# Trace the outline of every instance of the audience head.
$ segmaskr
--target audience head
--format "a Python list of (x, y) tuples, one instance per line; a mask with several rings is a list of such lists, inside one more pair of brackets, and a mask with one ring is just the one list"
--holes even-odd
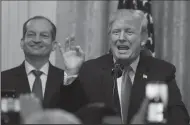
[(91, 103), (83, 107), (77, 112), (76, 111), (77, 118), (78, 116), (81, 120), (83, 124), (107, 124), (112, 122), (114, 123), (118, 123), (116, 124), (122, 123), (118, 120), (120, 120), (120, 117), (118, 117), (116, 112), (112, 109), (113, 108), (109, 106), (104, 103), (98, 102), (93, 102), (95, 103)]
[(43, 111), (34, 113), (31, 115), (26, 119), (24, 124), (81, 124), (81, 121), (74, 115), (66, 111), (58, 109), (50, 109)]

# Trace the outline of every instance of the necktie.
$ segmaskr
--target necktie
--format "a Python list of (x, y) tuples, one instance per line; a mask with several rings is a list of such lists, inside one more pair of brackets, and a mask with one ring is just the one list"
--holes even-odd
[(43, 99), (42, 86), (41, 80), (40, 77), (41, 76), (43, 72), (35, 70), (32, 71), (35, 76), (36, 77), (33, 85), (32, 91), (41, 101)]
[(123, 123), (127, 123), (128, 108), (129, 106), (130, 97), (132, 85), (132, 82), (130, 78), (129, 74), (132, 69), (130, 66), (128, 67), (124, 70), (124, 71), (122, 79), (121, 88), (121, 114)]

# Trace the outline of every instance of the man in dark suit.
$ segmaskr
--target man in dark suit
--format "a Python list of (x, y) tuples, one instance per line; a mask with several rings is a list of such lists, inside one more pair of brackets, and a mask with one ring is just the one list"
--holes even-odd
[[(75, 79), (79, 69), (81, 65), (84, 60), (84, 54), (82, 51), (78, 51), (79, 47), (73, 47), (71, 52), (70, 48), (69, 50), (63, 52), (63, 58), (65, 66), (65, 71), (54, 66), (49, 62), (50, 53), (55, 50), (57, 43), (55, 39), (56, 37), (56, 28), (54, 24), (47, 18), (42, 16), (36, 16), (29, 19), (24, 23), (23, 28), (23, 37), (20, 44), (24, 52), (25, 56), (25, 60), (20, 66), (1, 72), (1, 90), (14, 90), (18, 96), (21, 94), (31, 93), (31, 92), (35, 93), (38, 98), (42, 101), (44, 108), (62, 108), (68, 111), (72, 111), (73, 112), (78, 110), (82, 106), (84, 101), (80, 96), (83, 97), (81, 88), (79, 83), (75, 82), (71, 84)], [(73, 62), (73, 58), (75, 59)], [(79, 52), (80, 56), (78, 54)]]
[[(146, 102), (145, 91), (146, 84), (150, 81), (163, 81), (168, 87), (168, 94), (169, 98), (167, 108), (165, 112), (168, 124), (188, 124), (189, 118), (187, 111), (182, 101), (181, 95), (176, 83), (175, 78), (175, 67), (171, 64), (165, 61), (154, 58), (150, 56), (143, 56), (142, 49), (145, 44), (147, 40), (147, 20), (143, 12), (138, 10), (126, 10), (121, 9), (112, 14), (109, 21), (109, 38), (111, 50), (111, 53), (107, 54), (95, 59), (85, 62), (80, 71), (79, 76), (80, 81), (85, 89), (90, 102), (102, 102), (109, 107), (115, 111), (115, 113), (121, 115), (123, 123), (132, 123), (141, 124), (146, 123), (144, 120), (146, 116), (147, 107), (148, 103)], [(124, 96), (122, 95), (123, 91), (123, 87), (128, 93)], [(122, 84), (133, 84), (129, 85), (125, 88)], [(128, 103), (124, 103), (126, 98)]]

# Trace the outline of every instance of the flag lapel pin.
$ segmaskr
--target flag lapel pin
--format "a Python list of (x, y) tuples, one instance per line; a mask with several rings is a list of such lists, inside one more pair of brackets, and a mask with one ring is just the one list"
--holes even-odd
[(146, 79), (149, 77), (145, 74), (143, 74), (143, 78)]

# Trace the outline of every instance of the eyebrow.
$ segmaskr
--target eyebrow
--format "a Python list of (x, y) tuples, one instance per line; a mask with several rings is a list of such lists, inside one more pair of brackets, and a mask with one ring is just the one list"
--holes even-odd
[[(130, 27), (126, 28), (123, 29), (125, 30), (135, 30), (135, 28), (133, 27), (128, 28)], [(111, 30), (113, 31), (124, 30), (120, 28), (116, 28)]]
[(50, 34), (52, 33), (46, 32), (40, 32), (40, 34)]
[[(51, 34), (51, 32), (47, 31), (43, 31), (41, 32), (40, 33), (40, 34), (43, 33)], [(34, 31), (30, 30), (25, 33), (37, 33)]]
[(36, 32), (30, 30), (25, 33), (34, 33)]

